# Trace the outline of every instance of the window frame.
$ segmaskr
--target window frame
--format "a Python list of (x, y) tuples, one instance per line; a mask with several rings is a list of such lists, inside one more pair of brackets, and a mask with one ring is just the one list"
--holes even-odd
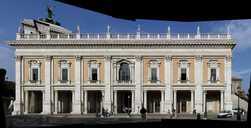
[[(40, 75), (41, 71), (40, 69), (41, 63), (41, 62), (37, 60), (30, 60), (29, 63), (30, 63), (29, 72), (29, 82), (34, 83), (36, 83), (40, 81), (41, 79), (41, 73)], [(37, 80), (33, 80), (33, 69), (37, 69), (38, 73), (37, 74)]]
[[(62, 83), (67, 83), (71, 81), (70, 72), (71, 72), (70, 67), (71, 69), (71, 63), (68, 61), (64, 59), (62, 60), (60, 60), (59, 63), (60, 64), (59, 69), (60, 79), (58, 80)], [(67, 80), (63, 80), (63, 69), (67, 69)]]
[[(220, 66), (219, 68), (220, 64), (216, 61), (218, 60), (212, 60), (214, 59), (208, 61), (208, 76), (207, 80), (208, 78), (208, 83), (218, 83), (219, 81), (219, 76)], [(211, 69), (216, 69), (216, 81), (211, 81)]]
[[(160, 61), (158, 60), (151, 60), (149, 61), (148, 72), (148, 83), (159, 83), (160, 81), (160, 71), (159, 73), (160, 65)], [(157, 80), (153, 80), (151, 79), (152, 77), (152, 68), (156, 68), (156, 76)]]
[[(95, 82), (100, 81), (100, 73), (99, 75), (100, 71), (100, 63), (96, 63), (98, 62), (95, 60), (90, 60), (89, 62), (88, 75), (88, 79), (89, 83), (97, 83)], [(92, 77), (92, 70), (95, 69), (97, 70), (97, 80), (93, 80)]]
[[(127, 62), (123, 62), (119, 64), (119, 71), (118, 72), (119, 76), (118, 74), (119, 78), (118, 76), (118, 81), (131, 81), (131, 73), (130, 64), (126, 63)], [(125, 64), (127, 65), (127, 69), (129, 69), (124, 72), (129, 74), (126, 75), (121, 74), (121, 72), (124, 73), (120, 70), (122, 70), (122, 65)], [(125, 76), (124, 80), (123, 77), (123, 76)], [(123, 79), (120, 79), (121, 78)]]
[[(189, 64), (188, 60), (184, 59), (182, 59), (179, 61), (178, 76), (178, 83), (189, 83), (190, 79), (189, 77), (190, 69), (190, 62)], [(185, 69), (184, 68), (186, 69), (186, 80), (184, 81), (185, 80), (181, 80), (182, 74), (181, 69)]]

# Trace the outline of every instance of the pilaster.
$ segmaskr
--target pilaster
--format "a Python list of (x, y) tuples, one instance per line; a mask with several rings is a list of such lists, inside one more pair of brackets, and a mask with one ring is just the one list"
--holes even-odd
[(195, 109), (197, 113), (202, 113), (203, 109), (201, 108), (203, 107), (202, 105), (203, 101), (202, 103), (203, 98), (201, 97), (203, 97), (202, 92), (203, 91), (202, 86), (202, 81), (203, 71), (202, 73), (203, 69), (203, 57), (201, 56), (196, 56), (195, 65), (196, 69), (195, 67), (195, 81), (196, 85), (195, 92)]

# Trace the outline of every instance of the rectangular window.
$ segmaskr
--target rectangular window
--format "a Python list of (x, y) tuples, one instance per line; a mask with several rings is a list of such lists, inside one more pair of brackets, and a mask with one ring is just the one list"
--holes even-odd
[(156, 82), (157, 80), (157, 69), (155, 68), (151, 68), (151, 80), (152, 82)]
[(38, 69), (37, 68), (33, 68), (32, 71), (32, 79), (33, 81), (37, 81), (38, 79)]
[(210, 81), (212, 82), (216, 82), (216, 69), (214, 68), (212, 68), (211, 71)]
[(97, 69), (96, 68), (92, 68), (91, 72), (92, 78), (91, 80), (95, 81), (99, 80), (97, 78)]
[(181, 68), (181, 82), (186, 82), (187, 78), (187, 69), (185, 68)]
[(62, 79), (63, 81), (67, 81), (68, 79), (68, 69), (67, 68), (63, 68), (62, 71)]

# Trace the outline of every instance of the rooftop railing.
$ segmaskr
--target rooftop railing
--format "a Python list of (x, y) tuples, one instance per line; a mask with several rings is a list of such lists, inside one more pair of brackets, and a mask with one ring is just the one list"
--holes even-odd
[(221, 33), (217, 34), (213, 33), (202, 33), (198, 34), (194, 33), (148, 33), (81, 33), (61, 34), (25, 34), (17, 33), (16, 36), (16, 40), (129, 40), (133, 39), (144, 40), (184, 40), (203, 39), (231, 39), (231, 35), (227, 33)]

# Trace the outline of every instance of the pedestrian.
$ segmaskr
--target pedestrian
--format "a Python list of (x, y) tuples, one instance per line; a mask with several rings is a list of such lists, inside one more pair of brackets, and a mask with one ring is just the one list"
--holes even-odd
[(146, 120), (146, 110), (143, 106), (140, 111), (142, 119)]
[(3, 89), (4, 91), (4, 84), (5, 80), (6, 70), (1, 68), (0, 71), (0, 116), (1, 126), (2, 128), (6, 128), (7, 127), (5, 114), (4, 110), (3, 101), (2, 97), (4, 96), (3, 92), (4, 93)]
[(193, 110), (193, 115), (196, 116), (196, 109)]

